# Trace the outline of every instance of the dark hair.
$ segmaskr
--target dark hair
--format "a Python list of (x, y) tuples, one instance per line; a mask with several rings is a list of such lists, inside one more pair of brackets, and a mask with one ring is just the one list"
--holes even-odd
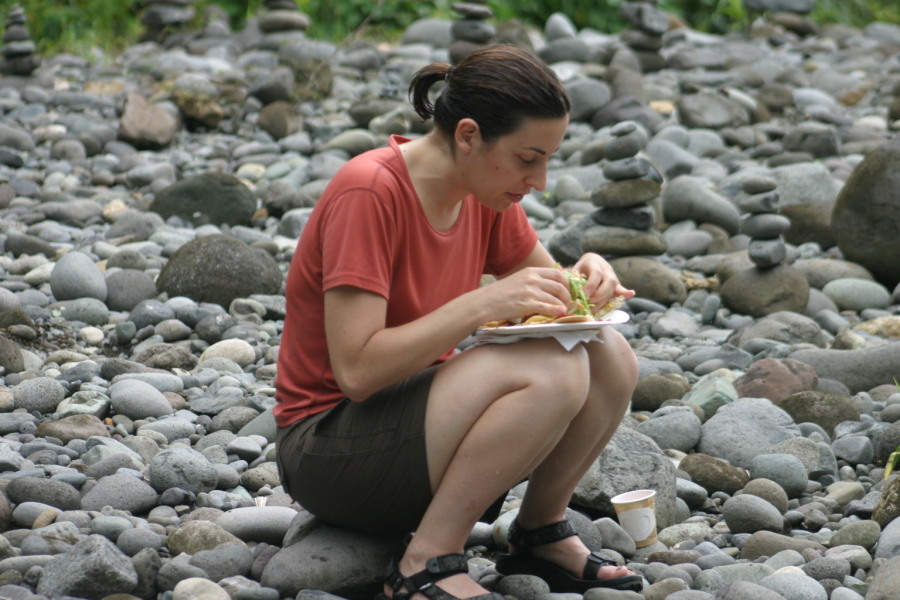
[[(454, 66), (444, 63), (434, 63), (419, 70), (414, 76), (409, 87), (410, 100), (418, 115), (425, 119), (434, 118), (435, 127), (446, 136), (452, 137), (458, 122), (464, 118), (470, 118), (478, 123), (483, 139), (488, 142), (515, 131), (524, 118), (563, 118), (571, 111), (571, 102), (566, 91), (553, 71), (538, 57), (521, 47), (510, 45), (495, 45), (477, 49)], [(446, 85), (432, 105), (429, 96), (430, 87), (439, 81), (446, 81)]]

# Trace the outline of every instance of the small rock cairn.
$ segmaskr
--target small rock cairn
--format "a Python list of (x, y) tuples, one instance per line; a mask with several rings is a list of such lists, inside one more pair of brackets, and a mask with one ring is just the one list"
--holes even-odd
[(182, 31), (185, 27), (195, 17), (195, 10), (193, 6), (194, 0), (146, 0), (146, 6), (140, 22), (146, 28), (142, 40), (163, 43), (175, 33)]
[(264, 5), (265, 10), (259, 17), (259, 29), (268, 39), (268, 48), (273, 42), (276, 46), (298, 36), (304, 37), (311, 24), (309, 16), (299, 11), (295, 0), (265, 0)]
[(0, 73), (24, 76), (29, 75), (41, 65), (41, 59), (35, 52), (35, 44), (30, 38), (30, 34), (27, 28), (25, 11), (20, 5), (16, 4), (9, 11), (5, 24), (5, 31), (3, 37), (2, 59), (0, 59)]
[[(813, 10), (816, 0), (743, 0), (743, 4), (748, 14), (767, 13), (767, 21), (801, 37), (811, 35), (818, 31), (818, 25), (806, 16)], [(774, 40), (781, 40), (784, 36), (776, 33), (770, 37)]]
[(787, 217), (777, 214), (779, 206), (779, 197), (776, 180), (761, 176), (746, 178), (742, 183), (741, 193), (737, 197), (738, 206), (746, 214), (741, 223), (741, 232), (749, 237), (748, 256), (758, 269), (767, 269), (784, 263), (787, 257), (787, 250), (783, 235), (789, 228), (791, 223)]
[(779, 199), (776, 182), (769, 177), (759, 176), (745, 178), (736, 199), (739, 209), (746, 214), (741, 220), (741, 232), (751, 238), (748, 247), (748, 257), (754, 266), (737, 272), (726, 279), (721, 288), (722, 302), (734, 311), (759, 317), (783, 310), (801, 312), (807, 304), (810, 288), (806, 276), (799, 270), (787, 263), (787, 249), (783, 236), (791, 224), (787, 217), (777, 214)]
[(655, 166), (646, 158), (639, 155), (649, 140), (645, 130), (632, 121), (623, 121), (610, 129), (611, 138), (604, 147), (604, 157), (607, 161), (603, 168), (603, 175), (608, 181), (599, 185), (591, 194), (591, 202), (599, 208), (591, 214), (593, 221), (607, 229), (603, 235), (590, 235), (587, 231), (583, 242), (584, 250), (611, 256), (642, 255), (660, 255), (666, 252), (667, 245), (661, 234), (655, 230), (656, 216), (652, 203), (658, 199), (661, 189), (661, 177)]
[(487, 21), (494, 16), (493, 10), (487, 5), (487, 0), (474, 0), (470, 2), (461, 2), (452, 4), (452, 9), (463, 17), (456, 20), (451, 24), (451, 35), (453, 39), (449, 51), (451, 61), (454, 65), (476, 49), (489, 43), (496, 34), (496, 28)]
[(233, 33), (228, 20), (228, 15), (220, 6), (210, 5), (205, 10), (202, 28), (190, 42), (188, 46), (189, 50), (192, 54), (204, 55), (213, 48), (227, 46), (231, 43)]
[(658, 71), (666, 66), (666, 59), (659, 53), (663, 46), (663, 36), (669, 27), (669, 18), (665, 13), (656, 7), (656, 0), (645, 1), (625, 2), (620, 6), (620, 13), (632, 28), (620, 32), (620, 40), (631, 49), (637, 59), (643, 73)]

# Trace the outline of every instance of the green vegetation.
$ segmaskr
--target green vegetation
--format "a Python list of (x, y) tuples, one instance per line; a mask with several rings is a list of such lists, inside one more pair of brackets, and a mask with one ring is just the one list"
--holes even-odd
[[(4, 18), (12, 6), (18, 3), (24, 7), (28, 20), (28, 27), (40, 53), (50, 55), (62, 52), (85, 54), (95, 48), (113, 52), (139, 40), (144, 28), (140, 22), (143, 0), (0, 0), (0, 18)], [(299, 10), (309, 15), (312, 22), (310, 37), (341, 42), (357, 37), (380, 40), (394, 41), (410, 23), (425, 16), (453, 17), (450, 0), (297, 0)], [(515, 18), (525, 23), (541, 27), (551, 13), (560, 12), (568, 15), (579, 28), (589, 27), (603, 32), (615, 32), (626, 26), (618, 11), (624, 0), (607, 0), (603, 2), (585, 2), (581, 0), (534, 0), (526, 3), (515, 0), (492, 0), (489, 5), (494, 9), (497, 21)], [(746, 27), (752, 15), (747, 15), (740, 0), (660, 0), (660, 6), (700, 30), (721, 33)], [(820, 23), (839, 23), (859, 27), (873, 21), (900, 24), (900, 4), (895, 0), (818, 0), (812, 18)], [(226, 12), (234, 29), (238, 30), (263, 7), (263, 0), (196, 0), (194, 5), (196, 13), (194, 26), (200, 27), (207, 7), (217, 5)]]
[(900, 464), (900, 445), (895, 450), (895, 451), (890, 454), (886, 462), (883, 479), (887, 481), (892, 473), (897, 469), (898, 464)]
[(110, 49), (124, 45), (137, 38), (141, 26), (135, 17), (132, 3), (126, 0), (122, 2), (95, 0), (71, 0), (67, 2), (47, 2), (40, 0), (26, 0), (19, 2), (11, 0), (0, 0), (0, 16), (4, 23), (10, 9), (17, 4), (25, 9), (27, 21), (26, 25), (41, 54), (63, 52), (83, 53), (96, 46)]
[[(886, 462), (884, 473), (884, 480), (886, 481), (897, 468), (900, 463), (900, 445), (889, 456)], [(894, 376), (893, 381), (896, 388), (900, 393), (900, 382)]]
[(416, 20), (432, 16), (448, 18), (453, 14), (450, 8), (453, 0), (434, 0), (430, 2), (419, 0), (341, 0), (337, 1), (321, 0), (298, 0), (298, 6), (300, 10), (310, 16), (311, 22), (310, 36), (337, 41), (360, 36), (371, 39), (392, 40), (399, 37), (403, 30)]

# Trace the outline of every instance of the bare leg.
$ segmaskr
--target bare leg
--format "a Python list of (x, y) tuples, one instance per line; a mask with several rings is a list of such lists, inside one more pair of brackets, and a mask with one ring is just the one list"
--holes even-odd
[[(579, 348), (567, 353), (555, 340), (533, 340), (508, 346), (490, 345), (470, 350), (450, 361), (440, 369), (432, 385), (426, 417), (426, 439), (429, 467), (434, 497), (399, 565), (401, 573), (409, 575), (422, 569), (428, 557), (461, 552), (474, 524), (495, 499), (524, 478), (551, 452), (583, 405), (588, 391), (588, 364), (586, 351)], [(441, 580), (440, 587), (461, 598), (486, 593), (470, 577), (459, 575)]]
[[(562, 519), (575, 485), (611, 437), (629, 402), (636, 378), (636, 359), (624, 339), (612, 330), (606, 330), (606, 344), (591, 344), (567, 353), (553, 340), (539, 340), (507, 346), (487, 346), (469, 351), (446, 364), (435, 378), (426, 415), (426, 439), (434, 498), (400, 564), (401, 572), (408, 575), (422, 569), (428, 557), (461, 551), (475, 521), (496, 498), (530, 474), (531, 480), (520, 518), (526, 529)], [(580, 574), (588, 550), (576, 537), (540, 549), (556, 562)], [(463, 574), (441, 581), (441, 588), (462, 598), (484, 593), (483, 589)], [(627, 574), (612, 572), (603, 576)]]
[[(571, 423), (564, 437), (542, 464), (532, 473), (518, 519), (522, 527), (529, 530), (562, 520), (571, 495), (581, 478), (593, 463), (611, 438), (627, 409), (637, 380), (637, 361), (627, 342), (614, 330), (608, 328), (604, 330), (604, 344), (590, 344), (588, 348), (591, 371), (590, 389), (587, 400), (581, 411)], [(570, 537), (555, 543), (535, 548), (532, 553), (566, 568), (574, 575), (581, 576), (589, 550), (578, 537)], [(624, 568), (602, 567), (602, 577), (607, 578), (628, 575), (628, 570)]]

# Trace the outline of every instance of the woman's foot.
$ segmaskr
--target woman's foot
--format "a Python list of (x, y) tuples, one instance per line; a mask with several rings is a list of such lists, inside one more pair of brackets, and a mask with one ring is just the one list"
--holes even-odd
[(430, 600), (442, 592), (456, 600), (502, 600), (502, 596), (489, 592), (468, 576), (467, 562), (463, 554), (450, 554), (418, 561), (405, 555), (394, 566), (384, 585), (384, 597), (393, 600)]
[[(437, 587), (444, 591), (450, 595), (463, 600), (474, 597), (490, 593), (483, 588), (467, 575), (461, 574), (445, 578), (441, 580)], [(389, 599), (393, 598), (393, 590), (385, 583), (384, 590), (385, 597)], [(427, 596), (421, 593), (414, 593), (409, 600), (427, 600)], [(406, 593), (404, 588), (401, 592)]]
[[(546, 560), (566, 570), (574, 577), (581, 578), (591, 552), (578, 536), (571, 536), (560, 540), (532, 548), (530, 552), (534, 557)], [(624, 566), (610, 565), (600, 566), (596, 579), (604, 580), (633, 575), (636, 574)], [(515, 553), (515, 547), (510, 547), (511, 552)]]
[(499, 557), (496, 570), (503, 575), (520, 574), (531, 574), (542, 578), (550, 585), (551, 591), (559, 593), (583, 593), (590, 589), (599, 587), (622, 590), (640, 590), (643, 586), (643, 577), (592, 552), (585, 546), (570, 523), (565, 520), (526, 530), (517, 520), (511, 526), (509, 532), (509, 554)]

